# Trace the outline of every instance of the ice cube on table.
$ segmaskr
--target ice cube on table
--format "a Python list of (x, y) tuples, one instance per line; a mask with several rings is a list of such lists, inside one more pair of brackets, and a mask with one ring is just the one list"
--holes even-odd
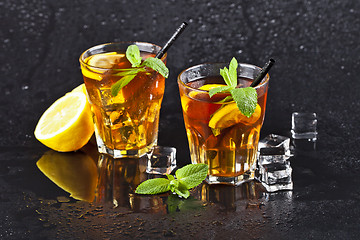
[(293, 184), (291, 174), (292, 176), (292, 169), (290, 165), (290, 161), (287, 160), (283, 161), (268, 155), (266, 161), (263, 161), (264, 164), (259, 164), (259, 170), (260, 180), (262, 184), (268, 192), (273, 192), (283, 190), (293, 190)]
[(291, 156), (290, 151), (290, 138), (287, 137), (274, 134), (271, 134), (260, 140), (258, 146), (258, 150), (260, 155), (286, 155), (283, 157), (288, 158)]
[(311, 113), (296, 112), (292, 113), (292, 126), (291, 130), (292, 138), (295, 139), (307, 139), (315, 141), (317, 138), (317, 114), (315, 113)]
[(170, 147), (156, 146), (154, 149), (153, 154), (149, 158), (147, 166), (146, 172), (152, 174), (159, 174), (164, 175), (169, 174), (173, 171), (172, 170), (176, 168), (176, 148)]
[(290, 138), (273, 134), (270, 134), (263, 139), (259, 141), (258, 168), (259, 180), (268, 192), (273, 192), (283, 190), (293, 190), (293, 185), (291, 176), (292, 172), (292, 169), (288, 160), (290, 156)]

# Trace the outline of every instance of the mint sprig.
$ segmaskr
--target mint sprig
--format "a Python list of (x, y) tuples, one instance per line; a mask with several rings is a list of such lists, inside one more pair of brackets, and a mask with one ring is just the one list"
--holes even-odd
[[(257, 104), (257, 93), (255, 89), (251, 87), (241, 88), (237, 88), (237, 70), (238, 64), (237, 60), (233, 57), (229, 65), (229, 69), (226, 67), (220, 70), (220, 74), (223, 78), (227, 86), (218, 87), (209, 90), (210, 97), (218, 93), (223, 92), (230, 92), (232, 98), (236, 103), (238, 108), (241, 112), (243, 114), (249, 118), (255, 111)], [(226, 101), (230, 100), (228, 97)]]
[(170, 190), (180, 196), (187, 199), (190, 195), (189, 189), (195, 187), (201, 183), (206, 177), (208, 172), (208, 165), (200, 163), (198, 164), (191, 164), (187, 165), (182, 168), (178, 169), (175, 173), (176, 178), (172, 175), (167, 174), (167, 178), (161, 178), (151, 179), (147, 180), (142, 183), (136, 188), (135, 193), (140, 194), (157, 194), (166, 192)]
[(126, 51), (126, 57), (131, 64), (132, 64), (132, 68), (128, 69), (115, 69), (120, 72), (115, 74), (114, 75), (123, 77), (111, 86), (111, 93), (114, 97), (118, 95), (119, 91), (124, 87), (132, 80), (134, 79), (136, 75), (140, 72), (146, 72), (145, 66), (146, 67), (150, 68), (157, 72), (166, 78), (168, 77), (169, 71), (161, 59), (156, 58), (152, 57), (146, 58), (142, 64), (141, 62), (142, 60), (138, 46), (134, 45), (129, 45)]

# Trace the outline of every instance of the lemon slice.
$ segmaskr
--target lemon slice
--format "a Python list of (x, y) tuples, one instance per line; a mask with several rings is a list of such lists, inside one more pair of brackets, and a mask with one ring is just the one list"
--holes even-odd
[(77, 92), (84, 93), (86, 96), (87, 91), (86, 93), (86, 88), (84, 83), (80, 85), (73, 89), (71, 92)]
[(223, 84), (206, 84), (204, 85), (199, 88), (200, 90), (204, 90), (208, 91), (214, 88), (227, 86)]
[(209, 122), (208, 126), (214, 129), (220, 129), (229, 127), (241, 122), (242, 123), (248, 125), (253, 123), (257, 121), (259, 118), (261, 114), (261, 108), (259, 104), (257, 104), (255, 111), (249, 118), (242, 114), (235, 103), (231, 103), (227, 104), (223, 107), (217, 110), (212, 116)]
[(94, 128), (92, 120), (92, 115), (89, 104), (85, 95), (79, 92), (70, 92), (53, 103), (42, 115), (35, 129), (34, 135), (41, 143), (54, 150), (64, 152), (74, 151), (79, 149), (85, 145), (89, 140), (94, 132)]
[(51, 150), (47, 152), (38, 160), (36, 164), (40, 171), (58, 186), (71, 194), (70, 196), (78, 200), (92, 202), (95, 196), (98, 176), (97, 167), (93, 159), (86, 154), (81, 152), (69, 153), (60, 153)]
[[(197, 89), (202, 90), (208, 91), (214, 88), (226, 86), (227, 85), (219, 84), (206, 84)], [(189, 96), (192, 98), (196, 98), (196, 95), (200, 94), (204, 94), (202, 92), (192, 91), (189, 94)]]
[(90, 68), (81, 64), (81, 67), (82, 73), (85, 77), (90, 78), (96, 80), (102, 80), (102, 75), (106, 70), (107, 69), (112, 68), (115, 64), (119, 62), (121, 58), (125, 57), (125, 54), (120, 54), (116, 52), (107, 52), (109, 53), (104, 53), (98, 54), (91, 56), (84, 60), (86, 61), (84, 62), (91, 66)]
[(105, 68), (107, 69), (111, 68), (117, 63), (118, 63), (121, 58), (125, 57), (125, 54), (121, 54), (114, 52), (111, 52), (107, 53), (97, 54), (92, 56), (87, 59), (87, 64), (93, 67), (101, 68)]

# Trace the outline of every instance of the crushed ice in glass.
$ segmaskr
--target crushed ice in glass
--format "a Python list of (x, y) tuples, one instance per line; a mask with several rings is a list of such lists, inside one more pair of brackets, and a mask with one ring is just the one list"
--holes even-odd
[(170, 147), (156, 146), (154, 149), (153, 154), (149, 158), (147, 166), (146, 172), (152, 174), (159, 174), (164, 175), (169, 174), (173, 171), (172, 170), (176, 168), (176, 148)]
[(306, 139), (314, 141), (317, 139), (317, 117), (316, 113), (309, 113), (296, 112), (292, 113), (292, 127), (291, 132), (293, 140), (294, 139)]
[(258, 171), (259, 175), (258, 178), (262, 184), (268, 192), (273, 192), (283, 190), (292, 190), (293, 188), (292, 177), (291, 179), (292, 170), (289, 159), (291, 155), (290, 154), (290, 139), (287, 137), (281, 136), (274, 134), (270, 134), (263, 139), (259, 141), (258, 165), (259, 167)]

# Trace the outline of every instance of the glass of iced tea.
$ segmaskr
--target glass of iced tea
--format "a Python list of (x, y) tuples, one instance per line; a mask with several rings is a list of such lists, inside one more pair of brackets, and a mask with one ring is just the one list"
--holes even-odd
[[(221, 92), (210, 97), (209, 90), (214, 87), (225, 86), (225, 82), (220, 74), (220, 68), (226, 67), (227, 63), (206, 63), (191, 67), (181, 72), (178, 77), (178, 83), (179, 87), (184, 120), (187, 133), (192, 163), (206, 163), (209, 167), (207, 182), (211, 184), (222, 183), (226, 184), (237, 185), (245, 181), (253, 179), (256, 165), (256, 159), (260, 130), (263, 123), (265, 111), (269, 78), (268, 74), (264, 77), (259, 85), (255, 87), (257, 94), (257, 105), (254, 113), (249, 117), (242, 115), (235, 102), (231, 100), (227, 100), (231, 93)], [(237, 88), (249, 87), (261, 69), (254, 65), (239, 63), (237, 69)]]
[[(132, 65), (126, 57), (126, 51), (129, 45), (135, 45), (139, 48), (142, 61), (149, 57), (154, 57), (161, 48), (154, 44), (142, 42), (120, 42), (118, 43), (111, 43), (95, 46), (85, 51), (80, 57), (80, 64), (88, 96), (92, 111), (95, 128), (95, 134), (99, 152), (108, 154), (115, 158), (128, 157), (140, 157), (151, 152), (153, 148), (157, 143), (159, 115), (161, 103), (163, 98), (165, 82), (165, 78), (157, 72), (149, 68), (142, 72), (137, 73), (135, 77), (114, 96), (112, 93), (111, 88), (115, 83), (122, 80), (127, 69), (131, 69)], [(161, 59), (164, 63), (166, 60), (166, 54)]]

